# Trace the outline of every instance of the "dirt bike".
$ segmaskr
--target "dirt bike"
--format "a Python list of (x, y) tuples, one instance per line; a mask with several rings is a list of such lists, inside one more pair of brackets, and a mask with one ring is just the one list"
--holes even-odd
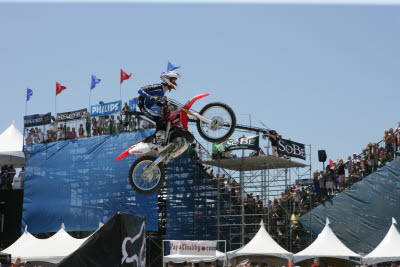
[[(163, 113), (167, 123), (166, 130), (162, 130), (156, 131), (155, 136), (147, 137), (136, 142), (115, 159), (117, 161), (131, 154), (139, 157), (132, 165), (129, 172), (129, 181), (134, 190), (142, 194), (148, 195), (157, 192), (163, 184), (165, 180), (165, 166), (173, 159), (185, 152), (189, 146), (194, 141), (194, 137), (188, 130), (189, 115), (197, 118), (196, 125), (199, 133), (201, 137), (210, 142), (222, 142), (231, 136), (235, 129), (236, 125), (236, 118), (232, 109), (226, 104), (217, 102), (208, 104), (202, 108), (199, 113), (191, 110), (191, 106), (198, 100), (210, 94), (201, 94), (192, 98), (184, 105), (174, 100), (164, 98), (160, 101), (163, 105)], [(149, 117), (140, 116), (154, 124), (156, 124)]]

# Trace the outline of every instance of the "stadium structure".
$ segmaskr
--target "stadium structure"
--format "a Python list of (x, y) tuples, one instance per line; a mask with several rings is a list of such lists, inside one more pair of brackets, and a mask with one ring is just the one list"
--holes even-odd
[[(39, 235), (56, 232), (63, 222), (67, 231), (79, 236), (83, 236), (97, 229), (99, 222), (105, 222), (119, 211), (145, 216), (147, 233), (147, 266), (160, 266), (162, 259), (162, 240), (226, 240), (226, 251), (236, 249), (247, 243), (255, 234), (259, 228), (259, 222), (263, 220), (271, 236), (281, 245), (289, 251), (296, 252), (308, 246), (323, 227), (325, 217), (329, 216), (334, 230), (347, 246), (351, 247), (368, 235), (367, 227), (371, 222), (376, 230), (370, 237), (368, 246), (358, 247), (359, 252), (366, 253), (365, 249), (374, 246), (386, 232), (384, 226), (388, 224), (387, 219), (399, 214), (400, 193), (399, 180), (400, 160), (396, 159), (383, 168), (356, 184), (352, 188), (341, 193), (328, 202), (317, 207), (301, 217), (303, 228), (294, 230), (290, 226), (290, 217), (294, 208), (287, 205), (275, 224), (271, 224), (271, 217), (266, 208), (255, 209), (245, 201), (247, 193), (258, 196), (263, 206), (280, 195), (288, 186), (297, 181), (307, 180), (311, 183), (311, 145), (307, 146), (307, 159), (303, 162), (272, 156), (271, 145), (267, 139), (263, 139), (267, 129), (238, 125), (236, 130), (248, 135), (257, 135), (265, 144), (259, 145), (265, 150), (265, 155), (251, 156), (243, 150), (235, 150), (239, 155), (232, 158), (215, 158), (202, 147), (205, 152), (201, 159), (183, 154), (167, 165), (167, 182), (157, 194), (146, 196), (138, 194), (129, 185), (128, 176), (129, 168), (136, 158), (132, 156), (125, 158), (119, 162), (114, 161), (121, 151), (136, 141), (152, 134), (154, 130), (145, 130), (73, 140), (68, 140), (51, 143), (25, 146), (26, 162), (26, 180), (23, 195), (23, 209), (14, 209), (22, 213), (22, 222), (18, 231), (28, 226), (30, 232)], [(209, 175), (211, 168), (214, 175), (224, 176), (227, 181), (236, 181), (241, 197), (235, 199), (221, 182)], [(388, 198), (392, 199), (387, 209), (381, 209), (382, 202)], [(17, 233), (2, 244), (3, 248), (13, 241)], [(371, 194), (378, 186), (381, 190), (379, 194)], [(356, 208), (362, 206), (362, 211)]]

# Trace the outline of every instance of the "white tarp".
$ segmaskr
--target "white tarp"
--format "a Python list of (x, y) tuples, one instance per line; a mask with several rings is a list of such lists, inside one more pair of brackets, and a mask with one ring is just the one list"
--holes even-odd
[(25, 165), (25, 156), (23, 152), (23, 136), (18, 129), (14, 125), (14, 121), (0, 136), (0, 165), (12, 165), (16, 168), (21, 167)]
[(370, 253), (363, 258), (365, 262), (366, 262), (370, 265), (379, 263), (384, 262), (396, 261), (400, 261), (400, 231), (396, 228), (397, 224), (396, 220), (392, 217), (392, 223), (390, 228), (386, 235), (379, 245)]
[(185, 255), (175, 254), (166, 256), (165, 255), (163, 260), (165, 264), (166, 263), (170, 262), (175, 263), (183, 263), (187, 261), (192, 261), (193, 263), (204, 262), (213, 262), (218, 260), (219, 261), (225, 261), (226, 258), (224, 253), (217, 250), (215, 256), (209, 256), (189, 255)]
[(265, 229), (263, 221), (261, 221), (261, 227), (257, 233), (249, 243), (239, 249), (227, 252), (228, 259), (241, 256), (252, 255), (257, 255), (272, 256), (290, 260), (292, 260), (293, 254), (289, 252), (283, 248), (276, 242), (271, 237)]
[(26, 228), (22, 236), (9, 247), (1, 252), (7, 253), (12, 255), (12, 261), (19, 257), (24, 261), (41, 261), (55, 263), (59, 262), (77, 249), (83, 243), (87, 240), (87, 238), (79, 239), (74, 238), (66, 232), (63, 224), (61, 229), (55, 234), (51, 237), (47, 239), (40, 239), (36, 238), (29, 233)]
[(337, 258), (341, 259), (350, 260), (355, 262), (359, 262), (361, 260), (361, 256), (357, 254), (345, 246), (338, 238), (334, 233), (329, 226), (329, 219), (327, 218), (325, 227), (319, 235), (317, 239), (309, 246), (305, 249), (294, 255), (294, 263), (309, 259), (319, 257)]

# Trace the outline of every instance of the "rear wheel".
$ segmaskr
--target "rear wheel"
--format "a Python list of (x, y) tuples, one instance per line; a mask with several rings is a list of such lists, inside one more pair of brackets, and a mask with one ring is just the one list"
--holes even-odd
[(146, 175), (146, 171), (151, 164), (157, 159), (149, 155), (138, 159), (133, 163), (130, 169), (129, 174), (129, 180), (132, 187), (135, 191), (141, 194), (145, 195), (149, 195), (157, 192), (164, 182), (165, 180), (165, 167), (163, 163), (160, 163), (157, 165)]
[(211, 120), (212, 120), (213, 124), (211, 125), (202, 121), (198, 119), (197, 122), (197, 128), (200, 135), (206, 140), (210, 142), (217, 143), (222, 142), (229, 138), (235, 130), (236, 124), (236, 118), (234, 112), (228, 105), (218, 102), (207, 104), (199, 113), (199, 114)]

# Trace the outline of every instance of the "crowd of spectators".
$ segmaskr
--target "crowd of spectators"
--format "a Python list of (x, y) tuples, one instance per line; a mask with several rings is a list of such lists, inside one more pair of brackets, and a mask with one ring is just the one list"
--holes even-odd
[[(51, 124), (46, 126), (33, 128), (27, 129), (27, 132), (25, 140), (25, 144), (36, 144), (54, 142), (64, 140), (83, 138), (95, 136), (115, 134), (140, 130), (149, 129), (154, 127), (152, 124), (138, 116), (136, 112), (129, 111), (129, 107), (127, 102), (125, 102), (120, 114), (116, 114), (92, 117), (85, 107), (84, 113), (81, 119), (73, 121), (61, 122), (57, 122), (53, 116)], [(104, 104), (101, 100), (99, 104)]]
[[(285, 236), (284, 229), (286, 228), (278, 226), (289, 226), (290, 231), (294, 231), (302, 229), (299, 220), (300, 216), (349, 187), (383, 166), (399, 155), (400, 141), (400, 121), (395, 131), (392, 128), (384, 132), (383, 140), (377, 143), (368, 143), (359, 155), (355, 154), (348, 157), (346, 161), (339, 159), (335, 162), (331, 161), (329, 165), (323, 171), (315, 171), (312, 175), (312, 180), (310, 184), (294, 184), (289, 186), (281, 193), (279, 198), (270, 199), (264, 204), (259, 194), (254, 195), (253, 192), (241, 193), (241, 185), (234, 179), (223, 173), (214, 173), (214, 170), (209, 166), (200, 166), (207, 171), (209, 179), (213, 181), (215, 186), (220, 189), (222, 193), (227, 194), (231, 199), (233, 207), (237, 207), (237, 212), (240, 212), (239, 208), (243, 200), (245, 216), (245, 223), (251, 225), (258, 225), (261, 219), (269, 223), (270, 231), (271, 236), (277, 240), (279, 236)], [(193, 144), (188, 154), (195, 158), (200, 158), (200, 150), (205, 150), (199, 145)], [(299, 249), (302, 241), (298, 234), (292, 232), (292, 248), (295, 250), (296, 245)]]

